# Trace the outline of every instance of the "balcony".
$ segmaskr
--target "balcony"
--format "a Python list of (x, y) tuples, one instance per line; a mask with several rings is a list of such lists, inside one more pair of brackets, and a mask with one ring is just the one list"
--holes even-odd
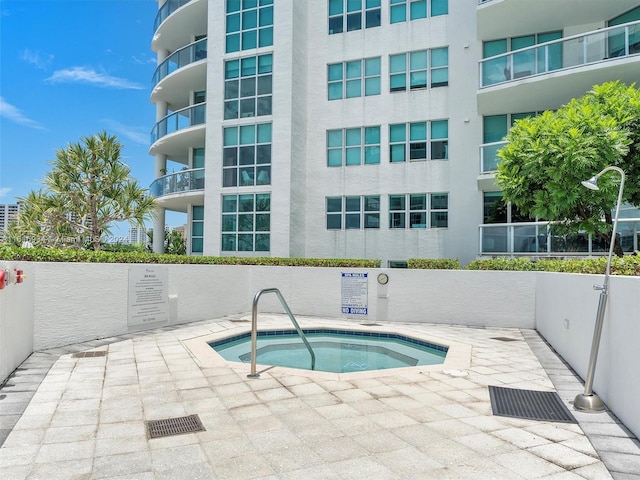
[(158, 122), (153, 128), (151, 134), (151, 142), (152, 146), (163, 137), (184, 129), (199, 125), (204, 124), (206, 119), (206, 103), (203, 103), (184, 108), (168, 115)]
[(173, 52), (193, 42), (194, 38), (207, 34), (208, 0), (168, 0), (157, 12), (154, 34), (151, 45), (152, 51), (157, 52), (164, 49), (168, 52)]
[(502, 141), (496, 142), (480, 145), (480, 173), (483, 174), (491, 173), (496, 171), (500, 160), (496, 153), (508, 142)]
[(155, 180), (151, 185), (149, 189), (150, 193), (156, 198), (177, 193), (187, 192), (204, 189), (204, 168), (185, 170), (175, 173), (165, 175)]
[[(579, 256), (606, 255), (609, 250), (609, 245), (585, 233), (581, 233), (573, 235), (552, 235), (549, 231), (549, 222), (530, 222), (526, 223), (496, 224), (486, 224), (480, 225), (480, 240), (479, 251), (481, 255), (499, 256), (506, 255), (537, 256)], [(617, 235), (624, 253), (632, 253), (637, 251), (640, 241), (640, 219), (619, 219)]]
[(184, 5), (190, 2), (192, 0), (167, 0), (160, 8), (157, 13), (154, 22), (153, 31), (155, 32), (166, 18)]
[(150, 193), (155, 197), (159, 206), (177, 212), (187, 212), (190, 204), (202, 204), (204, 200), (205, 168), (199, 168), (197, 169), (185, 170), (163, 176), (153, 181), (149, 188)]
[(595, 84), (617, 79), (625, 83), (637, 81), (637, 72), (640, 65), (640, 21), (594, 31), (545, 43), (484, 59), (479, 64), (478, 110), (484, 115), (523, 111), (535, 111), (557, 108), (571, 99), (582, 95)]
[[(477, 15), (477, 31), (479, 40), (490, 40), (509, 37), (515, 37), (536, 32), (546, 32), (584, 25), (605, 26), (602, 20), (614, 18), (638, 6), (637, 0), (561, 0), (478, 0)], [(572, 32), (580, 31), (573, 28)]]
[(153, 86), (155, 86), (163, 79), (175, 71), (190, 64), (207, 58), (207, 39), (204, 38), (185, 47), (175, 52), (162, 62), (156, 69), (153, 75), (152, 82)]

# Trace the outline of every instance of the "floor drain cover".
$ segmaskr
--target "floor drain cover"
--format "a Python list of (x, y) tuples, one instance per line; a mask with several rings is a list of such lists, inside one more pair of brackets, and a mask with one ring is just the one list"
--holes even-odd
[(518, 340), (513, 338), (507, 337), (492, 337), (492, 339), (505, 342), (517, 341)]
[(176, 435), (205, 431), (205, 430), (199, 417), (196, 413), (195, 415), (148, 421), (146, 422), (147, 428), (148, 438), (157, 438)]
[(102, 357), (106, 356), (107, 352), (103, 350), (104, 351), (95, 351), (79, 352), (72, 354), (73, 359), (74, 358), (83, 358), (98, 357)]
[(536, 391), (489, 386), (489, 390), (493, 413), (494, 415), (544, 421), (568, 423), (576, 423), (575, 418), (564, 404), (556, 392)]

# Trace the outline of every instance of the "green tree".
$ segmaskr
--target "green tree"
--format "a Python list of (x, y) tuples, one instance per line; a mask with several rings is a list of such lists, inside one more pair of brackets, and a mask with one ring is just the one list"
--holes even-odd
[[(596, 193), (583, 187), (581, 181), (588, 179), (609, 165), (619, 166), (627, 175), (623, 200), (635, 206), (640, 206), (640, 93), (634, 85), (628, 86), (617, 81), (595, 86), (585, 96), (573, 100), (556, 111), (547, 111), (538, 116), (517, 121), (506, 137), (507, 144), (497, 153), (501, 159), (495, 181), (503, 192), (503, 198), (517, 206), (522, 214), (553, 222), (554, 233), (563, 234), (584, 231), (596, 235), (608, 243), (611, 235), (612, 221), (611, 210), (615, 205), (619, 188), (620, 175), (606, 174), (599, 181), (600, 192)], [(617, 246), (615, 252), (623, 253)]]
[(105, 236), (110, 234), (110, 225), (115, 222), (128, 221), (134, 225), (144, 226), (144, 220), (153, 216), (155, 201), (130, 175), (130, 168), (121, 161), (121, 145), (115, 136), (101, 132), (94, 135), (84, 137), (78, 142), (56, 151), (56, 160), (51, 162), (52, 170), (47, 173), (43, 181), (44, 189), (30, 192), (27, 197), (18, 199), (24, 204), (10, 233), (13, 237), (27, 239), (35, 246), (52, 247), (72, 247), (81, 248), (87, 241), (92, 249), (98, 251)]

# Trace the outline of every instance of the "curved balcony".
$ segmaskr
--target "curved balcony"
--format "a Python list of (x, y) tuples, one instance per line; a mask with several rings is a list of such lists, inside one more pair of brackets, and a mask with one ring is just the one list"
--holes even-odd
[(172, 194), (204, 189), (204, 168), (196, 168), (198, 169), (183, 170), (179, 172), (165, 175), (153, 181), (149, 189), (150, 193), (155, 197), (159, 197)]
[(159, 9), (157, 13), (154, 22), (153, 29), (154, 33), (159, 27), (164, 20), (174, 12), (180, 8), (187, 3), (188, 3), (192, 0), (167, 0)]
[(194, 36), (206, 35), (207, 31), (208, 0), (168, 0), (158, 11), (156, 19), (157, 24), (151, 46), (152, 51), (167, 50), (165, 51), (172, 52), (194, 41)]
[(546, 32), (561, 29), (567, 26), (594, 25), (604, 26), (603, 19), (610, 19), (622, 14), (638, 6), (637, 0), (617, 0), (611, 1), (591, 0), (478, 0), (477, 15), (477, 23), (478, 39), (483, 40), (490, 40), (518, 36), (535, 32)]
[(187, 107), (167, 115), (154, 126), (151, 133), (151, 145), (155, 144), (161, 138), (172, 133), (198, 125), (204, 124), (206, 119), (206, 103), (202, 103), (193, 106)]
[(155, 197), (159, 206), (174, 211), (187, 212), (189, 205), (194, 204), (202, 204), (204, 200), (204, 192), (205, 172), (205, 168), (196, 168), (198, 169), (184, 170), (163, 176), (153, 181), (149, 188), (150, 193)]
[(158, 66), (153, 74), (152, 81), (153, 86), (157, 85), (161, 80), (178, 69), (190, 64), (207, 58), (207, 39), (205, 38), (193, 43), (173, 53)]
[(582, 95), (595, 84), (618, 79), (625, 83), (637, 82), (640, 59), (640, 21), (563, 38), (488, 58), (479, 62), (479, 76), (478, 109), (483, 114), (497, 114), (509, 111), (533, 111), (557, 108), (571, 99)]

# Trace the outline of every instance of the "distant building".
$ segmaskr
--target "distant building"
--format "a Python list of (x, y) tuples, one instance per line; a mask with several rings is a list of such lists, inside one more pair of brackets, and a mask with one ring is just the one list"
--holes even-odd
[(131, 226), (129, 230), (129, 244), (139, 244), (146, 245), (148, 242), (147, 232), (151, 230), (144, 227), (137, 227)]
[(0, 240), (4, 240), (5, 236), (5, 232), (9, 225), (9, 223), (15, 219), (20, 209), (20, 204), (0, 204)]

